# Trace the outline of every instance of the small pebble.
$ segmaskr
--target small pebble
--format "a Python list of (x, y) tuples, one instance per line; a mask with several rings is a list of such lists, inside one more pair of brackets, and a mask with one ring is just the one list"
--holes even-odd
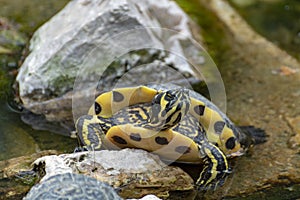
[(289, 144), (291, 148), (295, 148), (300, 147), (300, 116), (298, 116), (294, 118), (287, 118), (287, 120), (292, 129), (294, 135), (290, 138), (289, 143)]
[(271, 109), (266, 112), (270, 115), (272, 115), (276, 114), (275, 110)]
[(147, 195), (142, 198), (140, 199), (126, 199), (129, 200), (162, 200), (154, 195)]

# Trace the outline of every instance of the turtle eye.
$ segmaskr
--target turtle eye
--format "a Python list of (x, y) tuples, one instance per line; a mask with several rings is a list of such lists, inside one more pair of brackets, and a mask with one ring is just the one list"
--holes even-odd
[(177, 94), (174, 94), (169, 91), (164, 95), (165, 104), (166, 102), (166, 107), (171, 107), (177, 102), (178, 98), (176, 95)]
[(172, 94), (172, 93), (168, 91), (164, 97), (164, 100), (168, 101), (172, 101), (175, 97), (176, 99), (176, 96)]

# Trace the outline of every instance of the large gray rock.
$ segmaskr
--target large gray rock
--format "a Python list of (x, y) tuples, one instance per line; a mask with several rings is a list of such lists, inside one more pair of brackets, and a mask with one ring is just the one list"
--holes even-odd
[[(168, 0), (155, 1), (147, 0), (142, 1), (136, 0), (113, 0), (109, 1), (99, 0), (73, 0), (66, 7), (36, 31), (30, 42), (30, 53), (21, 67), (17, 79), (20, 96), (25, 108), (36, 114), (44, 116), (45, 121), (56, 122), (55, 127), (66, 127), (64, 131), (73, 126), (72, 101), (73, 96), (79, 97), (80, 106), (76, 106), (76, 110), (81, 110), (74, 115), (85, 114), (94, 97), (94, 90), (98, 83), (101, 91), (109, 89), (115, 80), (134, 67), (156, 61), (162, 63), (163, 68), (160, 72), (166, 71), (170, 68), (180, 72), (183, 77), (194, 77), (201, 78), (197, 66), (214, 65), (201, 47), (193, 38), (202, 39), (198, 34), (194, 35), (197, 30), (185, 13), (173, 2)], [(51, 129), (51, 125), (43, 125), (45, 122), (25, 117), (24, 120), (38, 128)], [(155, 66), (147, 70), (143, 71), (141, 75), (146, 74), (149, 79), (143, 79), (141, 83), (147, 83), (156, 78)], [(160, 79), (164, 82), (177, 79), (176, 72)], [(136, 79), (132, 79), (122, 85), (131, 85), (136, 84)], [(213, 73), (204, 70), (200, 72), (204, 75)], [(53, 131), (62, 132), (59, 128)], [(75, 94), (74, 90), (82, 92)], [(106, 70), (109, 64), (111, 69)], [(87, 107), (80, 108), (83, 104)]]
[(192, 192), (193, 188), (193, 179), (180, 168), (172, 166), (168, 166), (161, 161), (158, 156), (154, 155), (142, 150), (136, 149), (125, 149), (118, 151), (111, 151), (105, 150), (93, 152), (85, 152), (47, 156), (37, 159), (34, 163), (36, 169), (41, 167), (44, 169), (38, 171), (45, 171), (46, 175), (42, 178), (41, 183), (58, 174), (69, 173), (78, 173), (93, 177), (114, 187), (120, 189), (119, 195), (120, 195), (124, 198), (140, 198), (148, 194), (154, 194), (160, 197), (166, 197), (169, 195), (169, 191), (188, 191)]

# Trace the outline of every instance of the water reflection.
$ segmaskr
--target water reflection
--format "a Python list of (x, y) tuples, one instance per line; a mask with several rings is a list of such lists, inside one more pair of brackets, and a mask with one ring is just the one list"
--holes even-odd
[(66, 137), (49, 132), (45, 131), (34, 130), (30, 127), (23, 123), (20, 118), (20, 114), (11, 109), (8, 105), (6, 101), (0, 99), (0, 160), (3, 160), (19, 156), (32, 154), (41, 150), (51, 149), (55, 149), (64, 152), (72, 152), (76, 145), (76, 140)]
[(300, 41), (299, 33), (300, 29), (300, 0), (291, 0), (287, 1), (279, 0), (258, 0), (247, 0), (248, 4), (246, 5), (239, 3), (242, 1), (232, 0), (231, 1), (235, 7), (239, 10), (241, 14), (256, 31), (264, 36), (274, 43), (278, 44), (282, 48), (286, 50), (291, 54), (297, 58), (300, 59), (299, 49)]

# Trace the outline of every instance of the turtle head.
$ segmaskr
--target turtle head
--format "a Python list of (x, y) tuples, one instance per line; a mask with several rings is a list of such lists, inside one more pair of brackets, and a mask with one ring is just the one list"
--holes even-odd
[(190, 100), (188, 90), (184, 89), (175, 89), (173, 90), (163, 91), (155, 96), (152, 101), (152, 105), (150, 111), (150, 120), (149, 122), (152, 127), (158, 130), (165, 130), (170, 128), (174, 126), (180, 122), (182, 118), (186, 115), (189, 109), (190, 105)]

